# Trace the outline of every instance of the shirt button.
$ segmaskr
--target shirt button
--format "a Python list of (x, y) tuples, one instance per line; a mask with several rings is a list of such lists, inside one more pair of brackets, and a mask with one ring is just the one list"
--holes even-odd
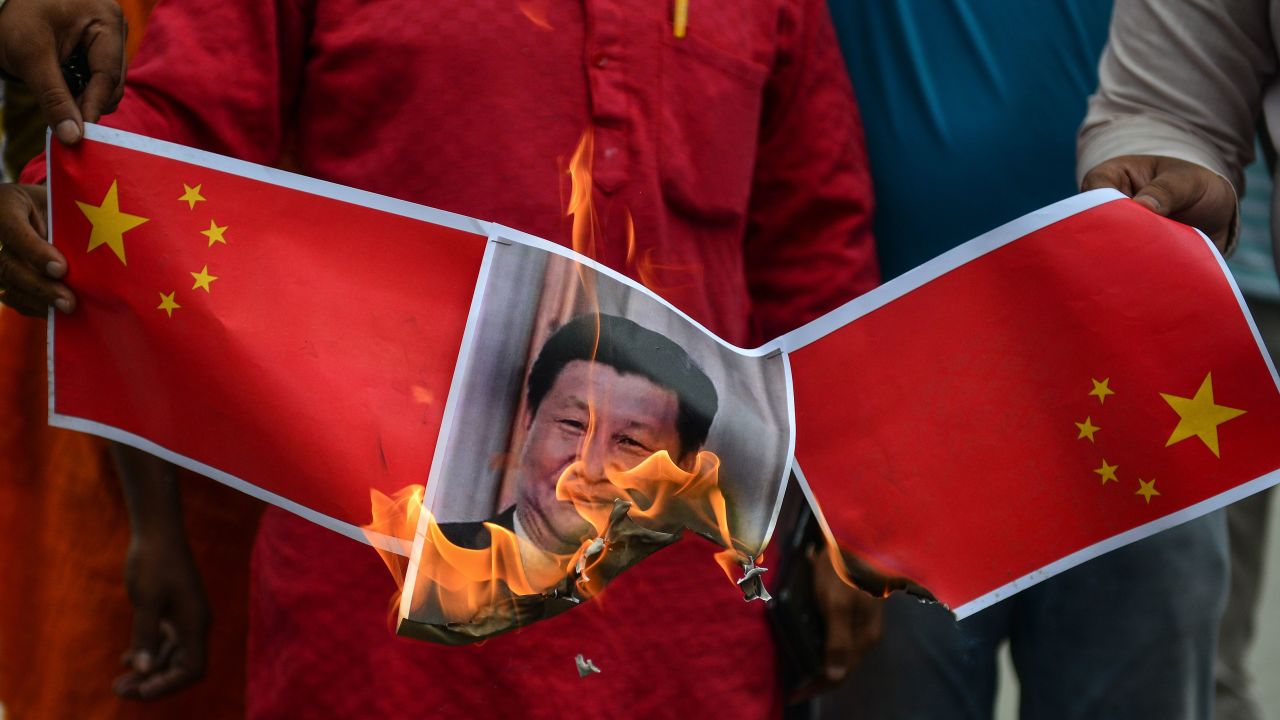
[(592, 59), (592, 63), (595, 67), (603, 69), (609, 64), (609, 59), (603, 52), (597, 52)]
[(604, 155), (606, 159), (611, 159), (617, 154), (618, 150), (616, 147), (609, 147), (604, 150)]

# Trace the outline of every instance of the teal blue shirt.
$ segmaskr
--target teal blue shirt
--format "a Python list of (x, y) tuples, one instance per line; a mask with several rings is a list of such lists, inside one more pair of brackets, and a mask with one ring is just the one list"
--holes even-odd
[(888, 279), (1009, 220), (1077, 192), (1074, 176), (1076, 132), (1084, 116), (1087, 98), (1097, 85), (1097, 64), (1106, 40), (1112, 0), (1036, 0), (1029, 2), (999, 2), (991, 0), (829, 0), (859, 103), (865, 128), (877, 203), (875, 230), (884, 277)]

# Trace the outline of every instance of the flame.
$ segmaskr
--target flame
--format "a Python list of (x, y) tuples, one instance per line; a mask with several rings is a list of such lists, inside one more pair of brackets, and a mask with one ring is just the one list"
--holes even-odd
[[(606, 472), (606, 478), (616, 499), (631, 503), (626, 516), (644, 529), (674, 534), (686, 529), (707, 537), (726, 549), (722, 552), (736, 567), (744, 554), (733, 538), (729, 529), (727, 504), (719, 485), (720, 460), (713, 452), (699, 451), (692, 468), (686, 471), (678, 466), (665, 450), (657, 452), (630, 470)], [(598, 490), (586, 497), (578, 491), (571, 479), (577, 476), (576, 463), (565, 469), (557, 483), (556, 496), (559, 501), (572, 503), (579, 515), (591, 525), (597, 538), (606, 536), (615, 514), (615, 506), (601, 501)], [(583, 558), (587, 579), (578, 583), (585, 597), (596, 595), (603, 588), (590, 578), (590, 569), (604, 561), (608, 553), (608, 542), (588, 559), (585, 554), (592, 549), (593, 539), (585, 541), (571, 559), (571, 565)], [(730, 572), (730, 580), (737, 582)]]
[(468, 623), (516, 596), (536, 595), (550, 589), (566, 574), (566, 559), (533, 547), (510, 530), (490, 523), (483, 523), (490, 540), (488, 547), (479, 549), (463, 548), (451, 543), (428, 510), (427, 528), (419, 564), (419, 586), (414, 597), (413, 614), (437, 617), (452, 623)]
[(825, 543), (825, 552), (832, 568), (839, 580), (849, 587), (875, 597), (886, 598), (894, 591), (902, 591), (924, 601), (936, 602), (937, 600), (930, 590), (912, 578), (897, 573), (870, 560), (842, 548), (824, 521), (819, 522)]
[(422, 508), (423, 486), (408, 486), (391, 497), (371, 490), (373, 521), (363, 528), (390, 570), (399, 588), (390, 605), (395, 616), (405, 580), (406, 558), (382, 547), (374, 533), (411, 543), (421, 513), (426, 513), (426, 527), (410, 615), (440, 624), (474, 624), (507, 610), (518, 610), (518, 597), (545, 594), (569, 578), (581, 600), (598, 596), (612, 575), (593, 572), (607, 560), (615, 544), (609, 531), (624, 516), (644, 531), (675, 535), (686, 529), (707, 537), (726, 548), (715, 556), (732, 582), (745, 554), (730, 533), (727, 504), (719, 486), (720, 459), (712, 452), (701, 451), (689, 471), (680, 467), (662, 450), (629, 470), (606, 473), (613, 497), (631, 504), (621, 506), (601, 501), (598, 493), (589, 498), (574, 490), (575, 462), (563, 472), (556, 488), (557, 499), (571, 503), (593, 530), (573, 552), (562, 554), (542, 550), (507, 528), (484, 522), (489, 546), (477, 549), (461, 547), (450, 540), (429, 510)]
[(854, 578), (846, 562), (843, 551), (830, 533), (823, 532), (829, 561), (836, 575), (843, 583), (851, 588), (881, 597), (888, 597), (892, 590), (886, 585), (877, 592), (873, 592), (862, 585)]
[[(675, 290), (683, 289), (693, 286), (697, 281), (697, 265), (682, 265), (657, 262), (655, 258), (655, 248), (647, 248), (642, 251), (637, 248), (635, 225), (629, 209), (624, 211), (624, 219), (626, 234), (626, 245), (625, 268), (629, 274), (636, 278), (648, 289), (660, 295)], [(674, 283), (667, 280), (673, 276), (678, 277), (682, 281)]]
[[(390, 496), (371, 488), (372, 521), (361, 529), (390, 571), (397, 587), (390, 604), (392, 616), (397, 615), (406, 577), (407, 558), (422, 512), (427, 514), (426, 538), (419, 566), (421, 592), (414, 594), (414, 612), (431, 605), (449, 622), (467, 622), (478, 612), (499, 602), (507, 591), (522, 595), (535, 594), (553, 585), (562, 575), (566, 558), (548, 562), (527, 561), (534, 553), (542, 553), (507, 529), (488, 523), (483, 524), (490, 534), (489, 548), (479, 550), (461, 547), (450, 542), (431, 513), (423, 508), (424, 485), (410, 485)], [(387, 539), (401, 544), (397, 551), (387, 547)]]
[(549, 11), (549, 4), (548, 0), (517, 0), (517, 6), (522, 13), (535, 25), (545, 30), (554, 30), (548, 19)]
[[(409, 616), (437, 626), (477, 626), (496, 618), (498, 631), (511, 628), (501, 622), (521, 616), (528, 596), (562, 595), (566, 587), (573, 602), (595, 597), (620, 570), (689, 529), (722, 546), (715, 558), (732, 582), (741, 583), (735, 575), (755, 561), (731, 535), (728, 505), (719, 485), (720, 460), (712, 451), (699, 451), (688, 469), (680, 467), (664, 449), (628, 469), (605, 469), (606, 492), (596, 480), (589, 494), (576, 478), (584, 477), (583, 454), (595, 432), (599, 399), (588, 393), (588, 422), (577, 460), (561, 471), (555, 490), (557, 500), (571, 504), (588, 526), (577, 548), (565, 554), (544, 550), (506, 528), (485, 522), (489, 544), (478, 549), (459, 546), (451, 541), (429, 510), (422, 508), (423, 486), (410, 486), (390, 497), (372, 491), (373, 522), (364, 528), (373, 542), (374, 536), (388, 536), (406, 544), (413, 539), (423, 512), (427, 513)], [(574, 251), (595, 259), (602, 227), (594, 202), (592, 175), (595, 136), (588, 127), (563, 168), (570, 181), (565, 207)], [(625, 211), (626, 267), (655, 291), (658, 271), (689, 270), (654, 262), (652, 251), (637, 252), (635, 223), (629, 211)], [(404, 558), (391, 551), (379, 549), (399, 588), (391, 608), (398, 613), (407, 568)], [(593, 273), (579, 265), (583, 297), (598, 320), (600, 314)], [(519, 0), (520, 9), (536, 24), (545, 24), (545, 5), (535, 0)], [(415, 390), (415, 400), (432, 400)]]
[[(634, 503), (628, 516), (647, 527), (683, 527), (708, 536), (727, 547), (733, 547), (725, 500), (718, 484), (719, 457), (708, 451), (699, 451), (692, 469), (687, 471), (679, 467), (663, 449), (628, 471), (606, 471), (606, 480), (618, 493), (617, 497)], [(612, 507), (600, 504), (598, 494), (587, 497), (576, 491), (571, 479), (577, 472), (576, 463), (567, 467), (556, 484), (557, 500), (573, 503), (577, 512), (595, 528), (597, 536), (602, 535), (607, 528)]]
[[(649, 289), (659, 294), (663, 294), (693, 286), (697, 280), (697, 266), (656, 262), (654, 248), (646, 248), (633, 263), (635, 276)], [(672, 282), (673, 278), (678, 278), (679, 282)]]
[[(594, 153), (594, 137), (592, 128), (588, 127), (583, 133), (575, 150), (568, 162), (565, 171), (570, 181), (570, 193), (565, 205), (565, 216), (571, 218), (571, 246), (577, 252), (587, 257), (596, 258), (597, 238), (600, 233), (600, 225), (594, 201), (594, 188), (592, 180), (592, 168)], [(595, 274), (578, 264), (577, 273), (583, 292), (583, 296), (589, 301), (592, 313), (599, 314), (598, 296), (595, 289)]]
[(634, 221), (629, 209), (625, 209), (625, 217), (627, 240), (627, 250), (625, 260), (627, 268), (634, 267), (636, 250)]
[[(370, 489), (372, 522), (361, 529), (369, 543), (374, 547), (395, 580), (397, 589), (390, 602), (391, 613), (395, 612), (398, 607), (405, 580), (408, 550), (411, 546), (418, 523), (425, 489), (423, 485), (410, 485), (398, 491), (392, 496), (388, 496), (375, 489)], [(400, 553), (386, 547), (384, 539), (400, 542)]]
[(593, 199), (592, 167), (594, 154), (594, 137), (592, 129), (588, 128), (583, 134), (574, 152), (569, 160), (567, 170), (570, 180), (570, 195), (566, 205), (566, 215), (572, 218), (571, 230), (572, 246), (575, 251), (587, 257), (596, 257), (596, 240), (599, 229), (599, 223)]

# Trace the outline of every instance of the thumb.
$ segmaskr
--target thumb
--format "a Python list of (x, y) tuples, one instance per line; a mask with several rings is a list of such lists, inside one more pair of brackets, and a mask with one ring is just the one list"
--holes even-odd
[(1188, 202), (1186, 188), (1181, 187), (1181, 183), (1172, 181), (1169, 174), (1157, 174), (1151, 181), (1134, 193), (1133, 200), (1159, 215), (1166, 217), (1180, 209)]
[(25, 68), (15, 68), (15, 73), (24, 80), (37, 100), (47, 123), (53, 129), (59, 140), (65, 144), (73, 144), (83, 136), (83, 120), (79, 109), (64, 80), (55, 51), (51, 44), (41, 43), (41, 47), (34, 53)]
[(132, 669), (138, 673), (145, 674), (150, 673), (154, 668), (161, 636), (159, 614), (152, 608), (136, 607), (134, 611), (131, 643)]

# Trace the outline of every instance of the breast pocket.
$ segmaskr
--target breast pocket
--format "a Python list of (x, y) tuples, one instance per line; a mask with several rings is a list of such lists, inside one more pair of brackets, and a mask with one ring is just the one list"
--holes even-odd
[(764, 66), (728, 53), (692, 37), (676, 38), (666, 35), (662, 49), (660, 143), (659, 169), (664, 196), (673, 209), (708, 222), (732, 222), (744, 217), (749, 198), (759, 130), (763, 88), (768, 71)]

